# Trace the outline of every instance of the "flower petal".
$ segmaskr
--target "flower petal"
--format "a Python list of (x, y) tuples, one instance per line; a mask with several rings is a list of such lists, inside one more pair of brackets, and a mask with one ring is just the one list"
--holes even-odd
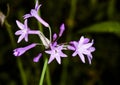
[(61, 62), (60, 55), (59, 55), (55, 57), (58, 63), (61, 64)]
[(15, 32), (15, 35), (21, 35), (23, 33), (21, 32), (23, 31), (19, 30)]
[(21, 34), (19, 38), (18, 39), (17, 43), (21, 43), (20, 42), (25, 36), (25, 34)]
[(83, 63), (85, 63), (85, 59), (83, 54), (82, 53), (78, 53), (79, 56)]
[(25, 19), (32, 17), (31, 14), (26, 14), (22, 17)]
[(55, 57), (51, 55), (49, 59), (48, 64), (52, 62), (53, 61)]
[(20, 22), (17, 20), (16, 21), (16, 22), (18, 26), (20, 29), (24, 29), (24, 25)]

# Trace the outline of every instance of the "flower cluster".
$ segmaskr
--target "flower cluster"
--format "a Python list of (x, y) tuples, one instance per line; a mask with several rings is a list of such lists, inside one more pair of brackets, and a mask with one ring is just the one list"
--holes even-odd
[[(83, 55), (86, 55), (88, 59), (89, 63), (90, 64), (91, 64), (92, 56), (92, 54), (91, 53), (95, 51), (95, 48), (91, 46), (94, 44), (93, 39), (90, 43), (90, 39), (86, 38), (85, 38), (82, 36), (79, 41), (71, 41), (67, 43), (63, 43), (59, 44), (57, 43), (58, 37), (59, 39), (62, 35), (65, 29), (65, 25), (63, 23), (60, 27), (60, 31), (59, 34), (55, 33), (54, 33), (52, 37), (51, 33), (51, 29), (49, 24), (41, 18), (38, 14), (38, 10), (40, 9), (41, 5), (38, 4), (38, 1), (36, 1), (36, 4), (34, 9), (31, 9), (30, 13), (26, 14), (22, 17), (24, 17), (24, 23), (23, 25), (20, 21), (16, 20), (17, 26), (21, 29), (16, 32), (15, 31), (15, 35), (19, 35), (19, 37), (17, 43), (19, 43), (24, 39), (27, 43), (28, 41), (28, 35), (32, 34), (37, 35), (38, 35), (40, 39), (42, 42), (42, 44), (45, 48), (44, 52), (41, 53), (41, 51), (35, 58), (34, 56), (33, 62), (38, 62), (41, 57), (43, 53), (49, 54), (50, 56), (48, 63), (48, 64), (52, 62), (55, 58), (60, 65), (61, 63), (61, 57), (67, 57), (67, 56), (64, 52), (63, 54), (63, 50), (72, 50), (73, 52), (72, 56), (74, 57), (75, 56), (78, 54), (78, 55), (84, 64), (85, 62), (85, 56)], [(33, 17), (37, 19), (41, 24), (49, 29), (50, 36), (49, 40), (40, 30), (32, 30), (28, 27), (28, 23), (27, 22), (29, 17)], [(16, 56), (20, 56), (26, 52), (27, 51), (37, 46), (37, 45), (41, 45), (38, 43), (33, 43), (29, 45), (25, 47), (23, 47), (17, 48), (13, 50), (14, 52), (12, 53)]]

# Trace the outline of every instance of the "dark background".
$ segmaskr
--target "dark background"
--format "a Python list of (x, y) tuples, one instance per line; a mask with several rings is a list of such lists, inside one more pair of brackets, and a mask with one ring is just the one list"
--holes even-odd
[[(49, 67), (52, 85), (118, 85), (120, 84), (119, 71), (120, 66), (119, 62), (120, 58), (120, 7), (120, 1), (118, 0), (39, 0), (39, 3), (43, 5), (40, 9), (41, 15), (44, 20), (50, 24), (53, 33), (55, 32), (59, 33), (59, 27), (62, 23), (66, 23), (65, 24), (66, 29), (63, 35), (58, 41), (59, 43), (64, 42), (68, 42), (72, 40), (79, 40), (81, 36), (84, 36), (94, 40), (94, 46), (96, 50), (93, 54), (93, 58), (92, 63), (93, 64), (89, 65), (86, 57), (86, 64), (82, 63), (78, 56), (74, 58), (70, 56), (72, 54), (71, 52), (67, 53), (70, 57), (66, 58), (62, 58), (62, 63), (60, 66), (55, 60), (50, 64), (48, 65)], [(35, 1), (33, 0), (0, 0), (0, 12), (6, 16), (5, 21), (2, 25), (1, 22), (1, 18), (0, 21), (0, 76), (0, 85), (23, 85), (22, 81), (23, 81), (20, 76), (19, 62), (21, 62), (24, 70), (27, 77), (27, 84), (30, 85), (38, 85), (43, 65), (43, 59), (42, 57), (38, 63), (34, 63), (32, 60), (35, 55), (39, 52), (40, 52), (40, 47), (32, 49), (20, 57), (16, 58), (18, 57), (13, 56), (13, 51), (16, 47), (25, 46), (34, 41), (39, 43), (39, 38), (30, 36), (29, 39), (29, 43), (24, 42), (24, 40), (19, 44), (17, 44), (18, 35), (17, 37), (13, 34), (19, 29), (16, 24), (16, 20), (23, 22), (23, 15), (30, 12), (31, 9), (34, 8)], [(29, 27), (34, 29), (38, 29), (38, 26), (36, 24), (36, 20), (32, 18), (32, 19), (29, 20)], [(48, 36), (47, 30), (43, 26), (43, 30), (46, 36)], [(46, 83), (46, 78), (44, 81), (44, 85), (48, 85)], [(9, 35), (12, 34), (13, 36)]]

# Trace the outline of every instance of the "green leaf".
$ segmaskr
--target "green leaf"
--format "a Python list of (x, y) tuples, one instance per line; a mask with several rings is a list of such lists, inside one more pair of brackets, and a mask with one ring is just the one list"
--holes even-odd
[(116, 21), (106, 21), (108, 22), (103, 22), (95, 24), (91, 26), (84, 28), (83, 29), (78, 32), (80, 33), (88, 32), (95, 33), (113, 33), (119, 36), (120, 36), (120, 23)]

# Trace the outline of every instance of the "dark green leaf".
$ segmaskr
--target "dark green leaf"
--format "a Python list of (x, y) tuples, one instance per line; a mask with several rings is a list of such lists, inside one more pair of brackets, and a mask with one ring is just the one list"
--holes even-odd
[(120, 36), (120, 23), (116, 21), (106, 21), (108, 22), (103, 22), (95, 24), (91, 26), (84, 28), (83, 29), (78, 32), (80, 33), (86, 32), (99, 33), (113, 33), (119, 36)]

